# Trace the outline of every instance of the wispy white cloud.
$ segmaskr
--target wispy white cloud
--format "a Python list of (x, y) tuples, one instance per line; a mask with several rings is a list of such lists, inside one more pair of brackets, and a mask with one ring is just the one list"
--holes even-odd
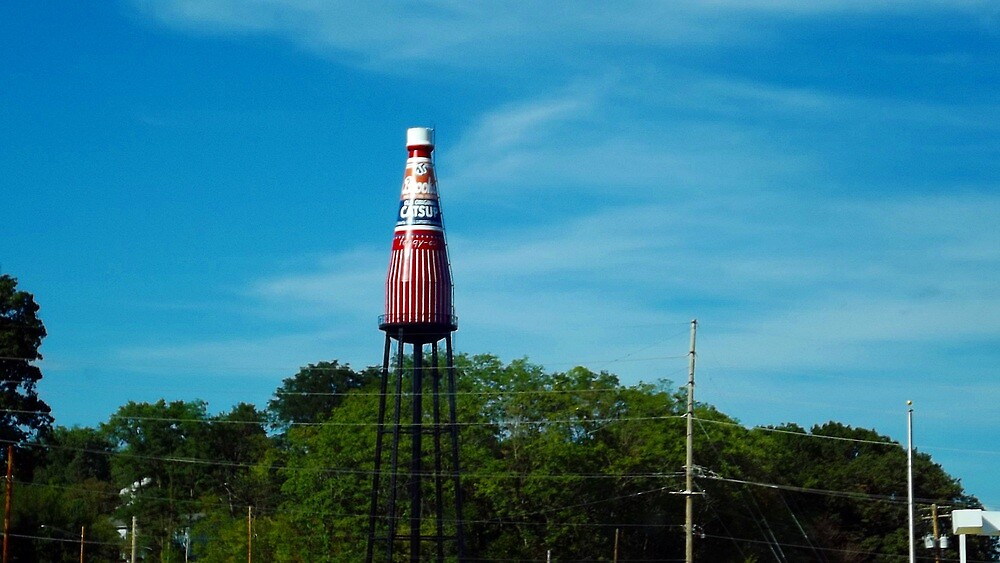
[(329, 257), (308, 264), (309, 271), (305, 273), (277, 274), (257, 280), (245, 292), (245, 297), (256, 302), (259, 310), (269, 315), (286, 315), (290, 312), (303, 316), (321, 316), (336, 313), (353, 320), (368, 315), (380, 308), (383, 297), (382, 288), (385, 276), (386, 253), (367, 249), (355, 249), (342, 254)]
[(366, 339), (359, 335), (355, 324), (331, 325), (337, 328), (283, 334), (272, 336), (246, 336), (162, 344), (138, 344), (119, 347), (115, 352), (113, 360), (126, 374), (153, 374), (181, 379), (196, 376), (201, 379), (223, 380), (229, 378), (257, 378), (273, 382), (276, 374), (291, 374), (306, 364), (328, 359), (337, 359), (363, 367), (377, 356), (377, 340)]
[[(502, 219), (450, 231), (463, 340), (474, 350), (536, 355), (559, 361), (594, 357), (593, 350), (604, 348), (612, 358), (647, 337), (648, 326), (699, 317), (727, 328), (716, 340), (719, 359), (757, 370), (854, 366), (889, 343), (928, 342), (943, 339), (997, 337), (1000, 327), (987, 313), (1000, 303), (995, 282), (1000, 244), (991, 224), (1000, 207), (992, 186), (972, 186), (948, 195), (929, 196), (909, 193), (914, 177), (887, 185), (860, 178), (860, 189), (842, 190), (836, 175), (857, 164), (900, 155), (893, 145), (874, 155), (852, 147), (859, 127), (932, 127), (938, 131), (970, 126), (978, 109), (905, 103), (677, 71), (598, 75), (493, 108), (470, 120), (454, 145), (443, 147), (439, 170), (449, 219), (493, 205), (528, 208), (551, 219), (512, 226)], [(368, 323), (381, 309), (387, 248), (358, 248), (304, 268), (263, 276), (244, 292), (250, 307), (264, 316)], [(254, 346), (241, 342), (217, 342), (221, 356)], [(780, 3), (759, 3), (757, 10), (780, 9)], [(303, 4), (300, 9), (324, 11), (319, 4)], [(573, 328), (571, 334), (552, 330), (553, 325)], [(783, 332), (797, 338), (775, 340)]]
[[(757, 422), (844, 420), (898, 433), (896, 410), (885, 429), (850, 408), (880, 413), (908, 397), (923, 401), (946, 421), (999, 416), (994, 381), (1000, 326), (1000, 237), (994, 223), (1000, 214), (996, 168), (1000, 113), (986, 66), (997, 36), (976, 35), (976, 25), (997, 30), (996, 1), (763, 0), (479, 3), (460, 1), (366, 3), (312, 0), (128, 0), (122, 4), (149, 24), (179, 32), (162, 45), (209, 57), (217, 42), (184, 42), (184, 35), (241, 36), (222, 53), (237, 72), (215, 65), (218, 81), (196, 71), (179, 87), (191, 96), (146, 97), (160, 82), (125, 76), (135, 87), (111, 105), (171, 106), (181, 113), (207, 113), (196, 92), (211, 91), (214, 107), (232, 85), (252, 83), (259, 53), (295, 58), (287, 49), (269, 51), (277, 41), (317, 58), (332, 60), (330, 75), (373, 93), (367, 103), (338, 107), (336, 128), (406, 118), (386, 83), (431, 76), (435, 85), (412, 96), (420, 112), (448, 111), (449, 139), (439, 147), (438, 162), (455, 271), (459, 351), (529, 357), (557, 370), (579, 363), (620, 373), (627, 381), (686, 376), (687, 320), (699, 318), (699, 393), (728, 412), (731, 398), (743, 402), (732, 414)], [(383, 245), (362, 246), (320, 258), (251, 256), (252, 267), (179, 269), (179, 276), (199, 283), (151, 292), (144, 302), (111, 315), (71, 314), (92, 319), (81, 329), (54, 314), (67, 304), (46, 300), (50, 332), (46, 382), (103, 383), (133, 399), (142, 384), (152, 397), (167, 390), (187, 393), (193, 380), (226, 402), (253, 387), (262, 398), (300, 365), (334, 357), (361, 366), (381, 357), (377, 324), (390, 240)], [(310, 228), (299, 212), (303, 201), (329, 201), (329, 191), (276, 195), (263, 187), (258, 212), (202, 216), (220, 231), (257, 233), (245, 217), (268, 217), (279, 238), (271, 249), (316, 248), (316, 238), (301, 235)], [(227, 253), (256, 251), (203, 236), (193, 248), (206, 260), (244, 259)], [(235, 181), (217, 186), (246, 201), (246, 158), (217, 162)], [(205, 123), (203, 130), (250, 156), (273, 145), (251, 142)], [(346, 147), (332, 147), (363, 166), (344, 178), (393, 177)], [(333, 89), (316, 88), (309, 99), (279, 96), (274, 111), (294, 113)], [(136, 261), (136, 276), (156, 276), (178, 261)], [(63, 250), (39, 255), (55, 265), (68, 256)], [(302, 123), (283, 120), (280, 129), (293, 136)], [(105, 300), (122, 305), (121, 288), (112, 288)], [(240, 54), (246, 38), (269, 38)], [(263, 127), (249, 109), (239, 122)], [(369, 239), (348, 233), (342, 244)], [(76, 351), (59, 347), (76, 337)], [(81, 60), (101, 60), (88, 50)]]
[[(482, 115), (444, 154), (450, 197), (471, 196), (488, 201), (507, 198), (508, 194), (529, 191), (605, 194), (609, 201), (639, 197), (675, 197), (683, 190), (716, 191), (721, 187), (729, 191), (785, 183), (819, 169), (817, 159), (806, 150), (791, 151), (781, 139), (742, 124), (719, 120), (719, 106), (747, 103), (728, 91), (723, 99), (721, 87), (710, 83), (701, 88), (693, 87), (689, 76), (666, 79), (658, 76), (623, 80), (617, 77), (579, 82), (551, 96), (514, 103)], [(648, 91), (664, 92), (663, 96), (649, 97)]]
[[(616, 208), (554, 224), (529, 227), (497, 237), (494, 233), (468, 234), (451, 239), (459, 313), (468, 329), (463, 339), (473, 350), (544, 356), (558, 362), (595, 357), (593, 350), (602, 349), (608, 359), (645, 341), (649, 327), (701, 315), (717, 328), (712, 353), (718, 362), (748, 370), (847, 369), (868, 363), (891, 345), (933, 344), (993, 338), (1000, 333), (1000, 322), (993, 313), (1000, 302), (995, 276), (1000, 266), (997, 252), (978, 252), (972, 261), (961, 249), (1000, 247), (985, 218), (1000, 212), (1000, 198), (973, 194), (935, 198), (905, 197), (887, 201), (832, 201), (816, 203), (788, 200), (786, 208), (740, 214), (722, 208), (693, 218), (688, 208), (669, 205)], [(373, 250), (333, 261), (338, 266), (263, 280), (254, 288), (253, 298), (306, 314), (347, 315), (354, 318), (380, 310), (383, 251)], [(683, 225), (712, 224), (715, 232), (687, 231)], [(822, 207), (828, 217), (814, 222), (814, 207)], [(769, 229), (755, 229), (758, 220), (770, 223)]]
[[(677, 75), (633, 75), (627, 80), (617, 76), (582, 82), (550, 95), (506, 105), (481, 116), (443, 154), (448, 201), (509, 202), (514, 198), (529, 197), (535, 207), (554, 197), (605, 196), (606, 202), (696, 201), (710, 212), (713, 206), (750, 207), (781, 205), (791, 196), (848, 191), (887, 195), (901, 189), (933, 192), (952, 189), (937, 181), (912, 178), (873, 181), (858, 169), (886, 173), (904, 161), (918, 161), (948, 150), (967, 154), (969, 139), (987, 139), (1000, 128), (996, 109), (979, 105), (939, 104), (841, 94), (681, 72)], [(894, 130), (893, 143), (885, 143), (884, 131)], [(989, 187), (969, 187), (974, 193)], [(770, 228), (764, 222), (754, 228)]]
[(463, 143), (467, 146), (473, 146), (487, 153), (505, 152), (515, 148), (543, 143), (567, 125), (583, 122), (596, 108), (596, 101), (590, 93), (577, 90), (570, 95), (540, 100), (533, 100), (527, 103), (510, 106), (499, 110), (486, 113), (463, 134)]
[(639, 47), (685, 44), (740, 43), (765, 33), (748, 24), (761, 17), (803, 18), (845, 14), (914, 13), (937, 11), (976, 13), (989, 9), (988, 2), (976, 0), (906, 2), (852, 0), (799, 2), (792, 0), (733, 0), (661, 2), (635, 0), (623, 3), (583, 2), (509, 2), (501, 4), (459, 2), (446, 0), (417, 4), (404, 2), (376, 3), (308, 0), (132, 0), (133, 7), (166, 25), (209, 33), (249, 33), (281, 36), (306, 48), (368, 66), (387, 68), (402, 61), (464, 66), (475, 65), (508, 66), (523, 60), (582, 49), (627, 45)]

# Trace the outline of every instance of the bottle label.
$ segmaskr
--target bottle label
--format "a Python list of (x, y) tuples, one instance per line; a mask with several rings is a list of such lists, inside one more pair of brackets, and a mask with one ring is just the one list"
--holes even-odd
[(440, 210), (436, 180), (433, 164), (428, 157), (414, 157), (407, 160), (401, 191), (401, 198), (396, 223), (396, 228), (419, 227), (439, 230), (443, 228)]

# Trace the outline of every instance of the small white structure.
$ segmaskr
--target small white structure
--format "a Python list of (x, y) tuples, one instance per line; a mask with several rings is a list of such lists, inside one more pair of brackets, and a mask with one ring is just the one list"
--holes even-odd
[(966, 563), (967, 559), (966, 550), (966, 535), (1000, 536), (1000, 512), (990, 511), (985, 511), (978, 509), (966, 509), (951, 512), (953, 533), (959, 536), (960, 562)]

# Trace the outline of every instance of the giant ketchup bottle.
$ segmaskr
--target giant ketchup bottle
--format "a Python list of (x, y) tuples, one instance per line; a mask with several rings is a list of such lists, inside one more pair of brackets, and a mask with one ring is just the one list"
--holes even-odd
[(457, 320), (454, 314), (452, 280), (433, 158), (434, 143), (433, 128), (409, 128), (407, 132), (407, 157), (386, 282), (385, 313), (380, 318), (380, 329), (405, 342), (417, 343), (434, 342), (457, 329)]

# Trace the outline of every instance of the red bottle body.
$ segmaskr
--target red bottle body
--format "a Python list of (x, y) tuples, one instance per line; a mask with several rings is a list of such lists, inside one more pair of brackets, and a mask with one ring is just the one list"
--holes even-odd
[(385, 314), (380, 318), (380, 328), (392, 334), (403, 334), (404, 340), (414, 342), (435, 340), (457, 329), (453, 303), (453, 287), (433, 159), (433, 131), (425, 128), (412, 128), (407, 131), (407, 157), (386, 282)]

